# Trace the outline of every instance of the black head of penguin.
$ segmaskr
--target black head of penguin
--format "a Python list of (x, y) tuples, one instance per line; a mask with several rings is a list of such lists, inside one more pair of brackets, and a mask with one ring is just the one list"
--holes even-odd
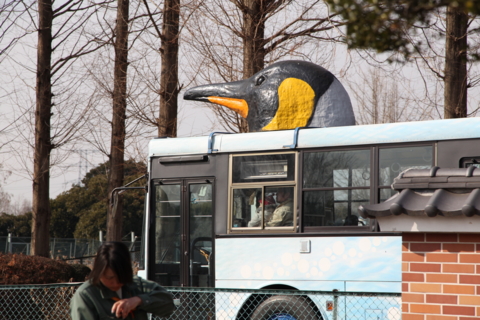
[[(308, 125), (318, 101), (336, 79), (329, 71), (313, 63), (302, 61), (281, 61), (273, 64), (245, 80), (226, 83), (206, 85), (192, 88), (185, 92), (184, 99), (188, 100), (207, 101), (227, 106), (248, 120), (249, 131), (292, 129), (297, 126), (304, 126)], [(285, 108), (285, 104), (296, 105), (301, 104), (296, 99), (304, 99), (306, 96), (310, 101), (311, 114), (302, 115), (309, 118), (304, 121), (296, 121), (303, 116), (298, 114), (295, 108), (291, 109)], [(283, 114), (281, 118), (277, 112)], [(283, 112), (279, 111), (283, 106)]]

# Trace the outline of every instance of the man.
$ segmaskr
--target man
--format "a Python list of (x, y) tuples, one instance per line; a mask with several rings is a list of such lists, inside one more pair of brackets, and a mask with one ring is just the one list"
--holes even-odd
[(289, 226), (293, 226), (293, 201), (292, 197), (293, 191), (293, 187), (287, 187), (283, 188), (278, 188), (277, 193), (276, 202), (279, 204), (273, 213), (271, 220), (266, 222), (265, 225), (266, 227)]
[(248, 227), (257, 227), (261, 226), (262, 222), (262, 215), (265, 223), (270, 220), (275, 209), (276, 208), (275, 201), (272, 195), (267, 195), (264, 201), (263, 202), (261, 198), (259, 201), (259, 205), (254, 216), (251, 221), (248, 222)]

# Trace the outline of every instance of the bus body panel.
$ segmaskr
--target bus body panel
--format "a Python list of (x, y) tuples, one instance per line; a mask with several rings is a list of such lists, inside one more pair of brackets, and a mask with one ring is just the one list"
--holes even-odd
[[(342, 291), (357, 291), (400, 292), (401, 274), (401, 236), (386, 237), (381, 235), (375, 236), (349, 237), (314, 237), (303, 234), (303, 237), (283, 238), (278, 237), (258, 238), (234, 238), (216, 239), (215, 243), (216, 253), (216, 287), (260, 289), (273, 284), (282, 284), (291, 286), (301, 290), (316, 290), (327, 291), (335, 289)], [(301, 241), (310, 241), (310, 253), (300, 253)]]
[[(309, 152), (340, 152), (369, 148), (371, 156), (370, 204), (382, 201), (382, 192), (390, 190), (387, 185), (379, 182), (381, 154), (396, 148), (430, 147), (431, 166), (450, 168), (464, 167), (464, 158), (473, 158), (476, 163), (480, 162), (480, 118), (442, 120), (326, 128), (304, 128), (296, 130), (234, 134), (218, 133), (202, 137), (153, 139), (149, 145), (149, 168), (152, 190), (163, 183), (184, 183), (196, 179), (203, 179), (214, 187), (212, 216), (213, 222), (211, 254), (213, 285), (218, 288), (234, 289), (238, 288), (257, 289), (268, 287), (291, 287), (299, 290), (363, 292), (401, 292), (401, 278), (402, 238), (398, 234), (386, 233), (371, 234), (372, 229), (352, 234), (346, 230), (334, 233), (330, 230), (306, 228), (302, 195), (310, 191), (301, 184), (304, 175), (303, 160)], [(234, 230), (229, 221), (230, 208), (228, 202), (235, 188), (241, 188), (230, 181), (229, 158), (246, 154), (261, 154), (287, 152), (292, 148), (298, 153), (298, 176), (296, 180), (299, 225), (295, 232), (260, 234), (253, 230)], [(381, 319), (398, 320), (401, 298), (389, 298), (389, 303), (376, 310), (372, 297), (372, 304), (367, 303), (347, 314), (338, 314), (336, 318)], [(249, 294), (216, 292), (216, 319), (236, 319)], [(333, 319), (332, 312), (325, 311), (326, 295), (308, 295), (326, 319)], [(202, 161), (178, 161), (170, 159), (162, 162), (161, 157), (203, 155)], [(402, 231), (414, 231), (419, 222), (426, 224), (430, 222), (406, 217)], [(147, 224), (156, 220), (155, 196), (152, 192), (148, 215)], [(398, 225), (390, 224), (380, 225), (382, 232), (397, 232), (402, 229)], [(186, 221), (189, 216), (189, 197), (185, 197), (182, 219)], [(155, 226), (151, 225), (149, 242), (155, 247)], [(192, 225), (183, 224), (182, 235), (187, 234)], [(150, 269), (156, 263), (151, 260)], [(152, 278), (149, 270), (148, 278)]]

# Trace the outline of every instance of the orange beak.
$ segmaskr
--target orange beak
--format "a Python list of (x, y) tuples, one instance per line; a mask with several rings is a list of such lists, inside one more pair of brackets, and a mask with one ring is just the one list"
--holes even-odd
[(210, 102), (224, 106), (236, 112), (241, 116), (246, 119), (248, 115), (248, 105), (246, 101), (242, 99), (227, 98), (223, 97), (221, 97), (211, 96), (207, 98)]

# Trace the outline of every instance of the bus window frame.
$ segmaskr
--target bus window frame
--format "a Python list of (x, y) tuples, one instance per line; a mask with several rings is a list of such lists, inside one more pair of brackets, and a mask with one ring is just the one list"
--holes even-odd
[[(436, 141), (427, 142), (423, 141), (416, 143), (409, 142), (403, 143), (376, 144), (352, 147), (344, 146), (338, 147), (301, 149), (298, 162), (299, 170), (297, 174), (301, 176), (302, 181), (297, 189), (299, 220), (298, 224), (300, 228), (300, 233), (314, 233), (357, 232), (361, 233), (366, 232), (373, 232), (377, 231), (377, 224), (375, 219), (370, 219), (369, 225), (363, 226), (304, 226), (304, 221), (303, 198), (304, 191), (313, 191), (313, 188), (303, 188), (303, 176), (304, 154), (311, 152), (338, 152), (345, 151), (366, 150), (370, 150), (370, 185), (368, 188), (370, 191), (370, 204), (379, 203), (381, 190), (391, 188), (390, 186), (379, 186), (379, 173), (380, 149), (385, 149), (429, 146), (432, 147), (432, 162), (431, 166), (437, 165), (437, 145)], [(329, 189), (333, 190), (338, 188), (314, 188), (325, 190)], [(357, 189), (367, 189), (366, 187), (354, 188)]]
[[(311, 233), (320, 232), (324, 233), (347, 232), (370, 232), (375, 230), (376, 222), (371, 218), (369, 224), (364, 226), (304, 226), (303, 196), (305, 191), (323, 191), (346, 190), (369, 190), (369, 201), (372, 202), (372, 179), (376, 176), (372, 173), (374, 154), (374, 148), (377, 146), (369, 145), (364, 146), (332, 148), (319, 148), (304, 149), (301, 151), (300, 160), (302, 181), (298, 191), (298, 198), (301, 199), (299, 205), (301, 232), (304, 233)], [(365, 150), (369, 152), (370, 184), (368, 187), (352, 187), (340, 188), (328, 187), (304, 188), (303, 183), (303, 170), (305, 157), (305, 153), (326, 152), (360, 151), (361, 150)]]
[(381, 200), (381, 190), (390, 189), (392, 186), (380, 185), (380, 150), (383, 149), (404, 148), (413, 147), (421, 147), (430, 146), (432, 149), (432, 162), (431, 167), (436, 166), (438, 162), (438, 153), (437, 149), (438, 147), (437, 143), (432, 141), (432, 142), (407, 143), (399, 144), (389, 144), (372, 146), (375, 150), (375, 157), (376, 157), (374, 165), (378, 169), (375, 173), (375, 179), (374, 183), (375, 185), (374, 194), (374, 198), (372, 203), (379, 203), (385, 200)]
[[(228, 207), (227, 212), (228, 217), (227, 222), (227, 234), (260, 234), (283, 233), (294, 233), (298, 232), (298, 218), (299, 214), (298, 205), (298, 187), (299, 151), (287, 151), (283, 152), (279, 151), (272, 151), (274, 152), (242, 153), (229, 154), (228, 189), (228, 199), (227, 203)], [(235, 189), (261, 188), (263, 196), (266, 187), (293, 187), (293, 226), (265, 227), (266, 226), (252, 227), (233, 227), (233, 217), (232, 213), (233, 209), (233, 193)], [(282, 155), (287, 154), (294, 154), (294, 175), (293, 180), (277, 181), (249, 182), (239, 182), (233, 183), (233, 158), (237, 157), (271, 155), (276, 155), (278, 154)]]

